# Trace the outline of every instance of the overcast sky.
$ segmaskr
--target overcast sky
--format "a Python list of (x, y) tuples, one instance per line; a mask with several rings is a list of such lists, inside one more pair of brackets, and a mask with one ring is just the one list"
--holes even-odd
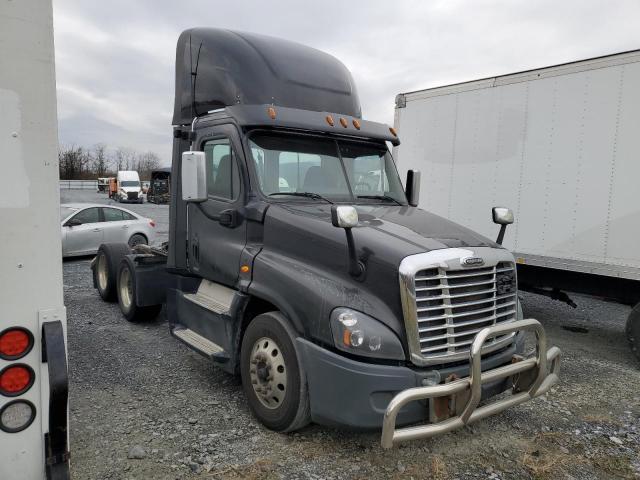
[(60, 143), (90, 146), (101, 141), (112, 147), (123, 146), (141, 151), (154, 150), (168, 165), (171, 154), (171, 120), (173, 105), (175, 44), (181, 30), (196, 26), (219, 27), (266, 34), (304, 43), (335, 55), (351, 70), (360, 94), (364, 118), (393, 124), (394, 97), (398, 93), (640, 48), (640, 1), (538, 0), (481, 1), (475, 0), (401, 1), (321, 1), (307, 2), (288, 0), (263, 1), (149, 0), (95, 2), (83, 0), (54, 0), (54, 18)]

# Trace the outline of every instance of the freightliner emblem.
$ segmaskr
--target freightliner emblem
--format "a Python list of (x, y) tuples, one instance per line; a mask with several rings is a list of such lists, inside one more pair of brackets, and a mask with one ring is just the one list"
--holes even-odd
[(482, 258), (478, 257), (466, 257), (461, 259), (461, 264), (464, 266), (479, 266), (484, 264), (484, 260)]

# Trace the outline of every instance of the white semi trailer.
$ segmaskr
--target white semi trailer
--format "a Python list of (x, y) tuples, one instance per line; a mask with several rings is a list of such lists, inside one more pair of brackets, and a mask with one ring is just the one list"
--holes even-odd
[(0, 480), (33, 479), (64, 480), (69, 478), (67, 415), (68, 384), (65, 341), (66, 315), (63, 299), (58, 178), (56, 104), (52, 17), (51, 0), (0, 1), (0, 164), (2, 168), (2, 187), (0, 191)]
[(492, 237), (497, 233), (488, 216), (492, 206), (510, 207), (515, 211), (516, 227), (507, 230), (504, 242), (516, 255), (520, 288), (574, 303), (564, 291), (592, 294), (615, 299), (635, 306), (627, 322), (627, 334), (632, 348), (640, 359), (640, 248), (640, 49), (556, 66), (401, 94), (396, 97), (395, 126), (403, 141), (393, 152), (402, 174), (410, 169), (421, 169), (421, 207)]

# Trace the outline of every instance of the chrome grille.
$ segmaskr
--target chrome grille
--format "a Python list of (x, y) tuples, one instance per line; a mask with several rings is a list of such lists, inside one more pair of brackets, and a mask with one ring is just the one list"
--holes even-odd
[[(517, 293), (515, 277), (515, 265), (511, 262), (499, 262), (495, 266), (454, 270), (437, 267), (418, 270), (414, 277), (415, 299), (420, 355), (425, 358), (445, 357), (467, 353), (475, 335), (483, 328), (499, 323), (514, 321), (517, 315)], [(515, 334), (511, 334), (496, 337), (485, 344), (486, 348), (504, 343)]]

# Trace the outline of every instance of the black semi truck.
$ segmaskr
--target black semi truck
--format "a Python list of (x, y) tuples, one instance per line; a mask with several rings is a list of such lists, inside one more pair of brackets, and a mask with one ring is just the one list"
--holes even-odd
[[(225, 370), (239, 375), (252, 413), (268, 428), (283, 432), (296, 430), (310, 422), (354, 428), (382, 428), (382, 446), (449, 431), (547, 392), (558, 380), (560, 349), (547, 347), (545, 333), (538, 321), (521, 319), (514, 256), (499, 245), (507, 224), (514, 220), (507, 208), (493, 208), (493, 221), (501, 225), (497, 243), (417, 207), (419, 172), (409, 171), (404, 189), (387, 145), (399, 145), (398, 133), (388, 125), (362, 120), (357, 92), (349, 70), (334, 57), (311, 48), (275, 38), (220, 29), (197, 28), (182, 32), (177, 45), (169, 242), (160, 248), (103, 244), (92, 264), (94, 284), (104, 300), (118, 300), (124, 317), (133, 322), (154, 318), (165, 304), (171, 334)], [(536, 353), (523, 355), (525, 330), (536, 333)], [(479, 406), (479, 401), (509, 389), (513, 395)]]

